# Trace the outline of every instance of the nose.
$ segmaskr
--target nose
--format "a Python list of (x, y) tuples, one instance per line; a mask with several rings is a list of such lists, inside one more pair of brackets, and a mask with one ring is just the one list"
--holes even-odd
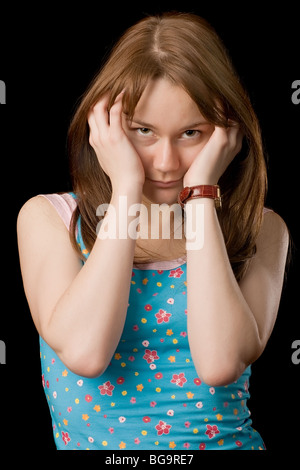
[(175, 146), (170, 139), (161, 139), (157, 144), (156, 148), (154, 149), (153, 162), (153, 167), (154, 169), (165, 173), (173, 171), (178, 169), (180, 164), (180, 159), (179, 155), (178, 150)]

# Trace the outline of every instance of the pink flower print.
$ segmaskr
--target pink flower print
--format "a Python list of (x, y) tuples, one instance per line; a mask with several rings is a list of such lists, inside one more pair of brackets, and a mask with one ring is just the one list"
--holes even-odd
[(102, 385), (97, 388), (100, 390), (100, 395), (105, 395), (112, 396), (112, 393), (115, 387), (109, 382), (111, 381), (107, 381)]
[(42, 383), (44, 389), (45, 387), (45, 378), (43, 373), (42, 375)]
[(157, 319), (157, 323), (160, 324), (164, 322), (167, 323), (172, 315), (171, 314), (166, 312), (165, 310), (161, 309), (160, 309), (158, 313), (155, 314), (155, 316)]
[(181, 387), (183, 387), (184, 383), (188, 382), (187, 381), (187, 380), (184, 373), (179, 373), (181, 374), (173, 374), (173, 376), (171, 380), (171, 383), (173, 383)]
[(183, 446), (184, 448), (189, 449), (190, 445), (189, 443), (184, 443)]
[(183, 273), (183, 271), (180, 267), (174, 270), (171, 270), (169, 275), (168, 277), (180, 278)]
[(207, 436), (208, 434), (209, 439), (211, 439), (217, 434), (221, 432), (219, 431), (217, 426), (216, 425), (210, 426), (212, 425), (206, 425), (207, 429), (205, 433)]
[(155, 428), (157, 431), (157, 435), (160, 436), (164, 434), (169, 434), (170, 430), (170, 429), (172, 426), (167, 424), (167, 423), (161, 420), (160, 420), (158, 424), (155, 427)]
[(147, 362), (149, 364), (153, 362), (158, 359), (159, 359), (159, 356), (157, 355), (157, 351), (155, 350), (152, 351), (148, 349), (145, 350), (145, 355), (143, 357)]
[(139, 438), (135, 438), (134, 441), (135, 444), (139, 444), (140, 443), (140, 439)]
[(155, 407), (157, 403), (158, 402), (152, 401), (151, 400), (150, 405), (151, 407)]
[(62, 439), (65, 445), (66, 445), (71, 441), (71, 437), (70, 439), (68, 432), (66, 432), (62, 431)]

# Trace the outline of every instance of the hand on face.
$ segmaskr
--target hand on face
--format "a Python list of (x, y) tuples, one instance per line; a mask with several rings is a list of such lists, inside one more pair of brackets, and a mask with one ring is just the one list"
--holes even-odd
[(93, 148), (97, 156), (99, 162), (104, 171), (110, 178), (113, 189), (130, 188), (137, 186), (142, 187), (145, 179), (144, 169), (140, 158), (136, 151), (124, 132), (122, 125), (122, 105), (123, 91), (117, 97), (109, 112), (107, 111), (109, 98), (108, 94), (102, 97), (92, 109), (88, 117), (88, 121), (90, 129), (89, 143)]
[(211, 185), (217, 184), (220, 178), (228, 166), (241, 149), (243, 138), (243, 134), (238, 124), (231, 121), (230, 126), (226, 128), (216, 127), (210, 138), (193, 162), (184, 177), (184, 186), (193, 186), (201, 184), (207, 184)]

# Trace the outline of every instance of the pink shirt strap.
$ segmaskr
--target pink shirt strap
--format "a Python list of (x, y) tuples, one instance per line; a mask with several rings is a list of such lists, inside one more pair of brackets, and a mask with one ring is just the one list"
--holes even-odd
[(72, 215), (77, 206), (76, 201), (72, 195), (68, 193), (61, 194), (39, 194), (48, 200), (54, 207), (65, 224), (68, 230), (70, 229), (70, 224)]

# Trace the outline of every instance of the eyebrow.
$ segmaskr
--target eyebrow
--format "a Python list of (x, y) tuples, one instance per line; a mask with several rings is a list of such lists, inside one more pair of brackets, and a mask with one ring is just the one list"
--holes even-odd
[[(157, 130), (156, 126), (153, 125), (149, 123), (147, 123), (143, 121), (138, 118), (130, 120), (129, 118), (126, 120), (130, 121), (130, 124), (134, 123), (139, 125), (142, 127), (150, 129)], [(187, 126), (183, 127), (178, 131), (180, 132), (186, 130), (190, 130), (202, 125), (206, 125), (211, 124), (207, 121), (203, 120), (202, 121), (198, 121), (190, 124)]]

